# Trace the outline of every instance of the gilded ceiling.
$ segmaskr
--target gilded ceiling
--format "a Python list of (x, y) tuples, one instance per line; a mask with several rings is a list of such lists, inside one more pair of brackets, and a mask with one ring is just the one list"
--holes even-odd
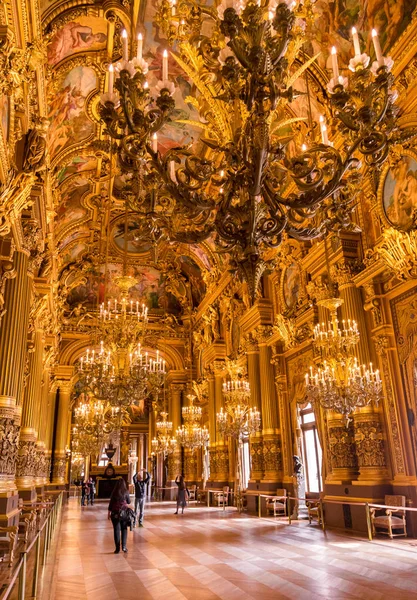
[[(59, 277), (61, 289), (66, 296), (66, 310), (72, 311), (76, 305), (90, 306), (103, 298), (103, 288), (113, 289), (113, 278), (121, 271), (124, 250), (128, 255), (128, 270), (141, 282), (130, 291), (135, 297), (144, 299), (155, 314), (166, 311), (179, 316), (184, 310), (185, 296), (195, 309), (204, 297), (207, 284), (214, 273), (220, 273), (226, 261), (214, 252), (214, 243), (211, 239), (201, 244), (183, 245), (164, 239), (156, 245), (143, 237), (142, 217), (132, 212), (128, 215), (127, 238), (125, 233), (123, 206), (119, 193), (124, 181), (118, 176), (116, 160), (111, 158), (109, 142), (100, 123), (97, 107), (108, 64), (120, 57), (121, 50), (119, 34), (124, 27), (131, 33), (141, 32), (144, 37), (144, 57), (149, 65), (148, 81), (151, 89), (161, 77), (162, 52), (167, 43), (155, 19), (155, 2), (133, 0), (85, 2), (69, 2), (41, 0), (42, 24), (47, 41), (47, 115), (49, 122), (47, 143), (54, 201), (54, 225), (55, 245), (59, 252)], [(317, 119), (321, 112), (320, 99), (325, 92), (326, 71), (330, 66), (329, 48), (336, 44), (343, 64), (351, 51), (350, 29), (355, 25), (368, 52), (372, 52), (368, 31), (374, 26), (379, 30), (384, 51), (392, 47), (409, 23), (416, 4), (416, 0), (385, 1), (373, 0), (363, 3), (356, 0), (318, 1), (313, 3), (314, 19), (314, 35), (305, 44), (304, 50), (312, 56), (318, 54), (317, 62), (311, 67), (307, 87), (305, 77), (297, 82), (298, 97), (292, 102), (290, 116)], [(177, 63), (170, 56), (169, 71), (176, 85), (175, 97), (176, 107), (172, 120), (159, 137), (158, 148), (163, 155), (170, 148), (188, 143), (197, 145), (202, 130), (192, 104), (196, 91)], [(7, 95), (0, 96), (3, 133), (6, 138), (10, 111)], [(293, 128), (294, 144), (298, 144), (303, 135), (305, 126), (302, 121)], [(115, 175), (111, 208), (108, 213), (109, 177)], [(179, 274), (177, 288), (167, 285), (167, 279), (173, 271)], [(194, 125), (184, 124), (184, 120), (196, 121)], [(131, 22), (137, 23), (132, 30)]]

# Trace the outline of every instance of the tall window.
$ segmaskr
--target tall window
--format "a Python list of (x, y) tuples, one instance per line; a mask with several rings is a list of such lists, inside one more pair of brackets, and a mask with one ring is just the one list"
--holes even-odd
[(242, 475), (241, 487), (244, 491), (247, 489), (250, 477), (250, 472), (251, 468), (250, 457), (249, 440), (245, 439), (239, 449), (240, 454), (241, 468), (241, 477)]
[(318, 492), (322, 491), (322, 476), (321, 472), (322, 458), (322, 451), (319, 440), (318, 435), (314, 412), (311, 404), (307, 404), (304, 408), (300, 410), (300, 415), (302, 435), (302, 447), (304, 468), (305, 472), (306, 490), (310, 492)]

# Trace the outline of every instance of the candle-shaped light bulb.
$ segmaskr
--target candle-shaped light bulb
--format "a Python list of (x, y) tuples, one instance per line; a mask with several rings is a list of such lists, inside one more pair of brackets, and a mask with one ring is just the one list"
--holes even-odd
[(126, 30), (124, 28), (121, 35), (122, 39), (122, 44), (123, 56), (123, 60), (128, 61), (128, 56), (129, 58), (128, 51), (128, 35)]
[(145, 81), (143, 87), (146, 91), (149, 87), (148, 81)]
[(377, 31), (374, 29), (372, 29), (372, 38), (375, 51), (376, 57), (378, 64), (379, 67), (384, 66), (384, 60), (380, 43)]
[(139, 33), (137, 39), (138, 42), (137, 47), (137, 58), (138, 60), (142, 60), (143, 56), (143, 38), (142, 33)]
[(352, 27), (352, 31), (351, 29), (353, 39), (355, 56), (359, 56), (361, 55), (361, 51), (359, 38), (358, 33), (355, 27)]
[(332, 63), (333, 75), (334, 80), (337, 81), (339, 76), (339, 72), (337, 55), (337, 51), (335, 46), (333, 46), (331, 50)]
[(302, 144), (301, 148), (302, 150), (302, 152), (306, 152), (307, 148), (306, 144)]
[(168, 51), (165, 49), (163, 53), (162, 70), (162, 81), (167, 81), (168, 79)]
[(152, 137), (152, 149), (156, 154), (158, 147), (158, 140), (157, 133), (155, 132)]
[(176, 15), (176, 0), (172, 0), (171, 7), (171, 15), (174, 16)]
[(108, 90), (109, 94), (113, 94), (114, 88), (114, 69), (113, 64), (110, 64), (108, 69), (109, 73), (108, 78)]

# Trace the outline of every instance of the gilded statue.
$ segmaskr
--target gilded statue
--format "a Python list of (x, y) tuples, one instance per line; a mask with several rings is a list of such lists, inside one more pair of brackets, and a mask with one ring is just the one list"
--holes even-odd
[(27, 172), (38, 173), (45, 168), (46, 149), (47, 147), (46, 140), (49, 124), (48, 119), (42, 117), (26, 135), (25, 143), (22, 166), (22, 171)]

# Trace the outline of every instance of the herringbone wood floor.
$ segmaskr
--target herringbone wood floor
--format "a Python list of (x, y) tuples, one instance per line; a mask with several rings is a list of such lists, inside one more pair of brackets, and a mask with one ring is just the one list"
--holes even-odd
[(373, 543), (322, 531), (303, 522), (289, 526), (285, 523), (239, 515), (232, 509), (226, 512), (201, 506), (188, 508), (184, 515), (174, 516), (173, 503), (154, 503), (146, 507), (145, 527), (128, 534), (128, 554), (114, 555), (112, 528), (107, 519), (106, 505), (98, 503), (93, 507), (80, 507), (75, 500), (70, 500), (69, 508), (64, 512), (52, 598), (59, 600), (138, 600), (158, 599), (181, 600), (262, 600), (277, 600), (283, 598), (310, 600), (317, 598), (378, 600), (387, 598), (417, 600), (417, 554), (412, 547)]

